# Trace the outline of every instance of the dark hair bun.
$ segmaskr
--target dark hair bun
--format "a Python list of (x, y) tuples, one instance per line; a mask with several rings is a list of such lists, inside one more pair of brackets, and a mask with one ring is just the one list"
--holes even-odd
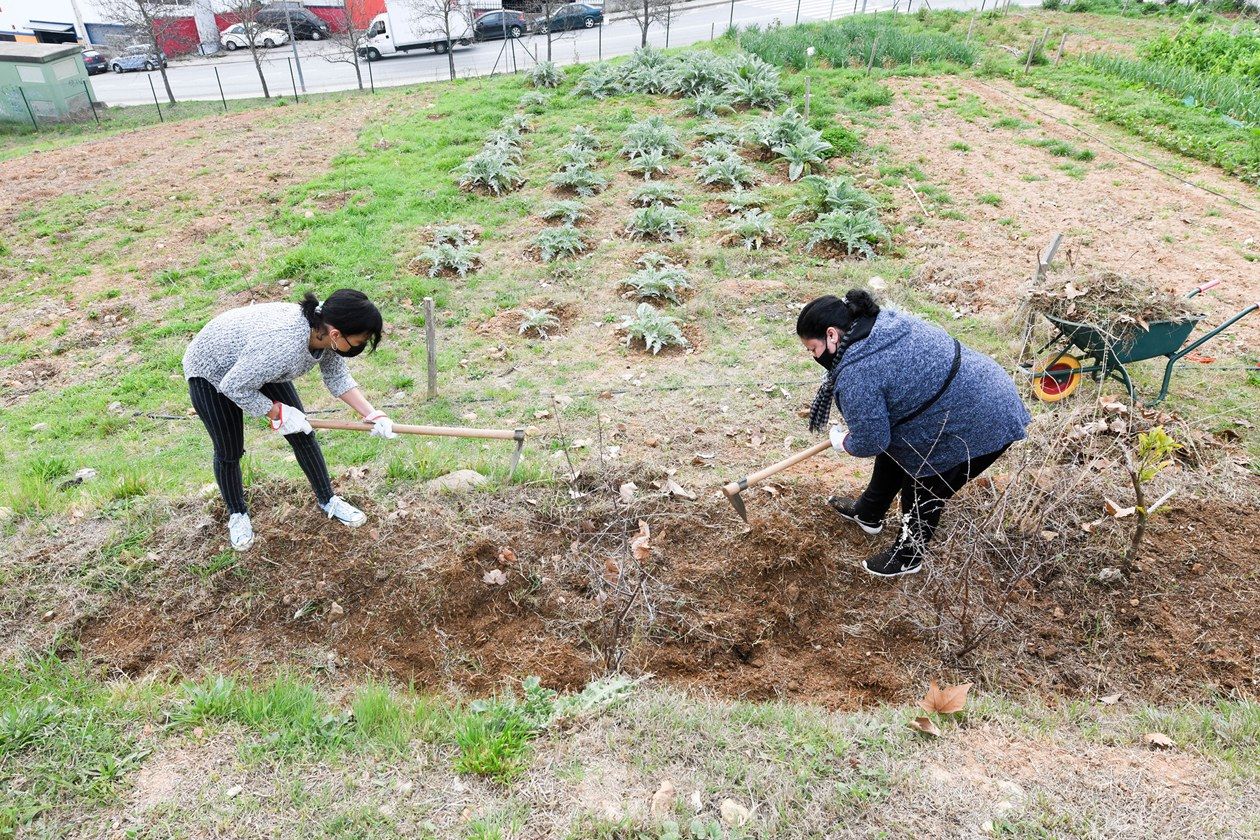
[(870, 293), (862, 289), (850, 289), (845, 296), (845, 303), (848, 308), (855, 318), (872, 317), (879, 315), (880, 308)]

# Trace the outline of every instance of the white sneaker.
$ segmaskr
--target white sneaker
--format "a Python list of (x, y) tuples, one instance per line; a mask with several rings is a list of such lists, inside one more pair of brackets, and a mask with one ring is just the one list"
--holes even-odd
[(366, 516), (363, 512), (347, 502), (339, 496), (334, 495), (327, 504), (321, 506), (330, 519), (334, 518), (352, 528), (361, 526), (366, 520)]
[(232, 550), (243, 552), (251, 548), (254, 542), (254, 533), (249, 515), (245, 513), (233, 513), (229, 519), (229, 533)]

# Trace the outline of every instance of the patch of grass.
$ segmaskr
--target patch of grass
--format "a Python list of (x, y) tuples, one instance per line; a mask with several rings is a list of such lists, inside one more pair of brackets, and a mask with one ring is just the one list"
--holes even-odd
[(1003, 202), (1002, 198), (995, 193), (987, 192), (977, 195), (977, 200), (979, 203), (995, 207), (1001, 206)]
[(1044, 149), (1054, 156), (1059, 157), (1066, 157), (1078, 161), (1090, 161), (1094, 159), (1094, 154), (1090, 149), (1076, 147), (1062, 140), (1049, 138), (1044, 138), (1036, 141), (1031, 141), (1030, 145)]
[(971, 151), (971, 146), (965, 142), (959, 141), (951, 142), (948, 148), (955, 151), (967, 152)]

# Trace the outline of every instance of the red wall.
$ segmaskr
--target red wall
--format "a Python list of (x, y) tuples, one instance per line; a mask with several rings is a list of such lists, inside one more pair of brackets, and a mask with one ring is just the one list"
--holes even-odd
[[(159, 46), (169, 57), (197, 51), (200, 41), (194, 19), (190, 16), (167, 19), (162, 23), (163, 37), (159, 37)], [(347, 4), (359, 28), (366, 28), (373, 17), (385, 10), (385, 0), (347, 0)], [(310, 11), (325, 21), (333, 32), (341, 32), (346, 30), (344, 11), (340, 6), (307, 6)], [(238, 22), (238, 16), (230, 13), (216, 13), (216, 26), (221, 31)]]

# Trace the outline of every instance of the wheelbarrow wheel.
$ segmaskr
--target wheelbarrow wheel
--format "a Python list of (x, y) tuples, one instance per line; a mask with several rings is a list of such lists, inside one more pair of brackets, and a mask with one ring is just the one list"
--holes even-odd
[(1036, 370), (1040, 372), (1034, 375), (1032, 381), (1032, 390), (1035, 397), (1042, 402), (1051, 403), (1060, 401), (1068, 397), (1079, 387), (1081, 380), (1081, 360), (1071, 354), (1059, 354), (1045, 358)]

